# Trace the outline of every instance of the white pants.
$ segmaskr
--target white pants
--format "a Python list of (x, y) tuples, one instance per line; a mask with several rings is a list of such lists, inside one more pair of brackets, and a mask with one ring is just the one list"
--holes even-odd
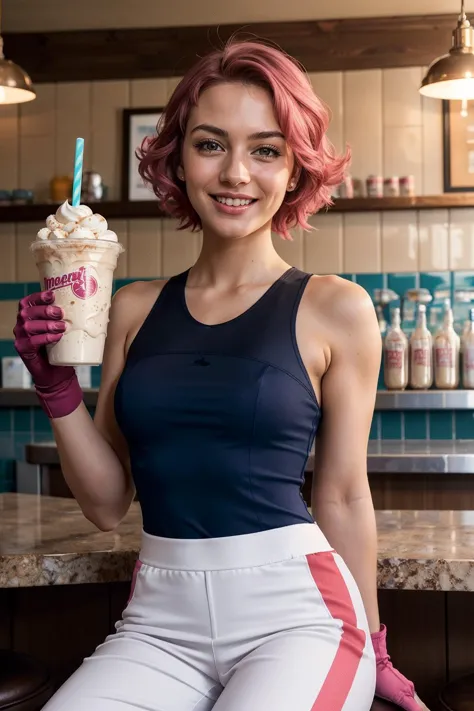
[(275, 711), (369, 711), (375, 694), (375, 661), (366, 617), (359, 591), (343, 560), (334, 553), (317, 525), (305, 523), (253, 534), (213, 539), (166, 539), (143, 534), (143, 544), (134, 575), (131, 597), (115, 631), (80, 667), (45, 706), (45, 711)]

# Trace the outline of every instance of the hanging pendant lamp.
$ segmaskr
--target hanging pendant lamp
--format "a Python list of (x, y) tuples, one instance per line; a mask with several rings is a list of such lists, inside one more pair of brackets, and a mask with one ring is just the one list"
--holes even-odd
[(453, 32), (452, 48), (449, 52), (433, 61), (429, 67), (419, 90), (421, 94), (432, 98), (452, 100), (463, 100), (474, 99), (474, 61), (473, 30), (466, 16), (464, 8), (464, 0), (461, 1), (461, 11), (457, 25)]
[[(36, 99), (36, 94), (30, 77), (20, 66), (9, 60), (5, 59), (3, 51), (3, 39), (0, 33), (0, 105), (22, 103)], [(0, 7), (0, 19), (1, 17), (1, 5)]]

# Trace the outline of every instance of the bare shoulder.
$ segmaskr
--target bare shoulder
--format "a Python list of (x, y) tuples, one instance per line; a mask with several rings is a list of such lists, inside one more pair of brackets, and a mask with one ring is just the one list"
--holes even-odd
[(155, 300), (167, 282), (164, 278), (150, 281), (134, 281), (118, 289), (114, 295), (113, 302), (117, 309), (128, 310), (133, 310), (154, 296)]
[(321, 276), (312, 276), (308, 284), (308, 305), (312, 307), (317, 318), (332, 325), (332, 329), (354, 330), (365, 326), (369, 328), (378, 327), (374, 306), (372, 300), (366, 290), (356, 283), (335, 275), (323, 275)]
[(120, 288), (115, 294), (112, 302), (111, 321), (115, 320), (121, 324), (125, 334), (125, 352), (127, 352), (132, 342), (168, 280), (164, 279), (159, 279), (150, 281), (135, 281)]
[(122, 287), (116, 291), (112, 301), (112, 308), (115, 313), (120, 315), (121, 319), (130, 324), (144, 312), (147, 308), (149, 310), (158, 297), (167, 281), (168, 280), (164, 280), (143, 281), (135, 281)]

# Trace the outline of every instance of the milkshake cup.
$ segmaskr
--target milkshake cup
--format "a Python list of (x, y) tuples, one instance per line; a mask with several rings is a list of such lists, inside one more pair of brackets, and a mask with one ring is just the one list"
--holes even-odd
[(119, 255), (124, 251), (115, 233), (109, 229), (106, 220), (101, 215), (93, 214), (91, 209), (84, 205), (73, 206), (67, 201), (57, 209), (56, 215), (50, 215), (31, 247), (38, 269), (42, 289), (54, 291), (55, 303), (63, 309), (66, 330), (59, 342), (47, 346), (48, 360), (52, 365), (100, 365), (102, 362), (111, 302), (113, 277)]

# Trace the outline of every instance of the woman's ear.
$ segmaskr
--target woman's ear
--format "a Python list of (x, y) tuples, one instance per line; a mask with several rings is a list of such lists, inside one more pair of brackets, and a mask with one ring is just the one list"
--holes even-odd
[(177, 169), (177, 175), (178, 179), (184, 182), (185, 181), (184, 170), (182, 166), (180, 164)]
[(298, 184), (301, 173), (301, 171), (300, 170), (296, 170), (293, 175), (288, 184), (287, 188), (287, 192), (291, 192), (295, 190)]

